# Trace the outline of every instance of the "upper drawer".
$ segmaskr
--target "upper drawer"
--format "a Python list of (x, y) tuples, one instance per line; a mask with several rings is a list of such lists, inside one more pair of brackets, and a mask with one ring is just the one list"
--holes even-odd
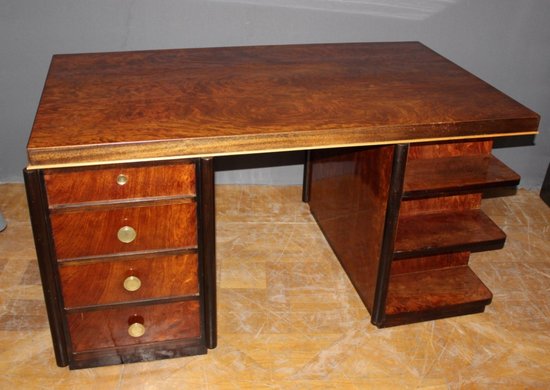
[(196, 204), (193, 200), (184, 203), (114, 208), (115, 209), (56, 213), (50, 216), (56, 253), (57, 258), (62, 260), (83, 257), (89, 257), (106, 255), (125, 252), (134, 252), (193, 247), (197, 246), (197, 227)]
[(197, 253), (166, 256), (156, 256), (152, 255), (145, 258), (132, 258), (114, 261), (80, 262), (68, 265), (62, 264), (59, 269), (65, 308), (69, 309), (85, 306), (144, 300), (159, 298), (195, 295), (199, 295), (198, 274), (198, 258)]
[(132, 166), (128, 165), (112, 166), (108, 168), (73, 169), (59, 170), (46, 170), (44, 177), (50, 207), (57, 205), (77, 203), (98, 202), (111, 200), (132, 199), (173, 196), (192, 196), (196, 195), (195, 178), (195, 164), (189, 163), (172, 163), (146, 166)]

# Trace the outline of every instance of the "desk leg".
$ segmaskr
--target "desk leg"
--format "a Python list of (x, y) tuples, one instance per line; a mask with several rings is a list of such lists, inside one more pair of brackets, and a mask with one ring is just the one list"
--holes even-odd
[(216, 262), (215, 239), (215, 202), (214, 169), (213, 158), (201, 158), (199, 164), (199, 178), (200, 224), (199, 228), (201, 239), (201, 252), (203, 266), (202, 289), (202, 293), (204, 296), (204, 308), (205, 334), (206, 346), (211, 349), (217, 347), (217, 320), (216, 297)]

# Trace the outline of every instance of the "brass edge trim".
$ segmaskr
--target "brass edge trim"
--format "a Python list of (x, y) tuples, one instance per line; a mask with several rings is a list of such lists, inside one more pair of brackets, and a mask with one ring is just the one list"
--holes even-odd
[(156, 161), (167, 161), (172, 160), (227, 156), (270, 153), (291, 151), (312, 150), (366, 146), (372, 146), (391, 145), (403, 143), (417, 143), (473, 139), (488, 138), (496, 138), (514, 136), (520, 136), (537, 135), (540, 131), (522, 132), (484, 134), (463, 136), (442, 137), (430, 138), (404, 139), (388, 141), (373, 142), (336, 144), (306, 147), (281, 148), (250, 150), (239, 152), (226, 152), (202, 154), (196, 154), (156, 157), (151, 157), (134, 159), (114, 160), (102, 160), (86, 162), (51, 164), (40, 164), (34, 165), (30, 164), (25, 167), (29, 170), (90, 166), (108, 164), (117, 164)]

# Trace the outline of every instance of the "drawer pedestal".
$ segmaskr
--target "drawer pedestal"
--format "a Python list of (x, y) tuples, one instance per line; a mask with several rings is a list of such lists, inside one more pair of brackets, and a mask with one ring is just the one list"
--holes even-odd
[(216, 346), (215, 296), (214, 196), (212, 159), (198, 159), (164, 163), (52, 169), (25, 171), (25, 179), (42, 281), (58, 365), (79, 368), (198, 354)]

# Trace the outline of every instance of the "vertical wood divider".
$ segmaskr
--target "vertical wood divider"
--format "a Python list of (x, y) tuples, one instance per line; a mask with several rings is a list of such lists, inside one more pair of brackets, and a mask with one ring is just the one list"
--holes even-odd
[(392, 261), (402, 195), (409, 144), (399, 144), (395, 146), (393, 158), (392, 170), (388, 200), (386, 210), (382, 246), (380, 255), (373, 308), (371, 318), (371, 322), (376, 325), (381, 325), (385, 318), (385, 307)]
[(204, 303), (205, 339), (207, 348), (214, 349), (217, 345), (217, 319), (216, 276), (215, 224), (215, 190), (213, 157), (208, 158), (200, 158), (198, 165), (198, 190), (199, 212), (199, 229), (201, 250), (198, 252), (201, 259), (203, 272), (202, 285), (202, 293), (204, 296)]

